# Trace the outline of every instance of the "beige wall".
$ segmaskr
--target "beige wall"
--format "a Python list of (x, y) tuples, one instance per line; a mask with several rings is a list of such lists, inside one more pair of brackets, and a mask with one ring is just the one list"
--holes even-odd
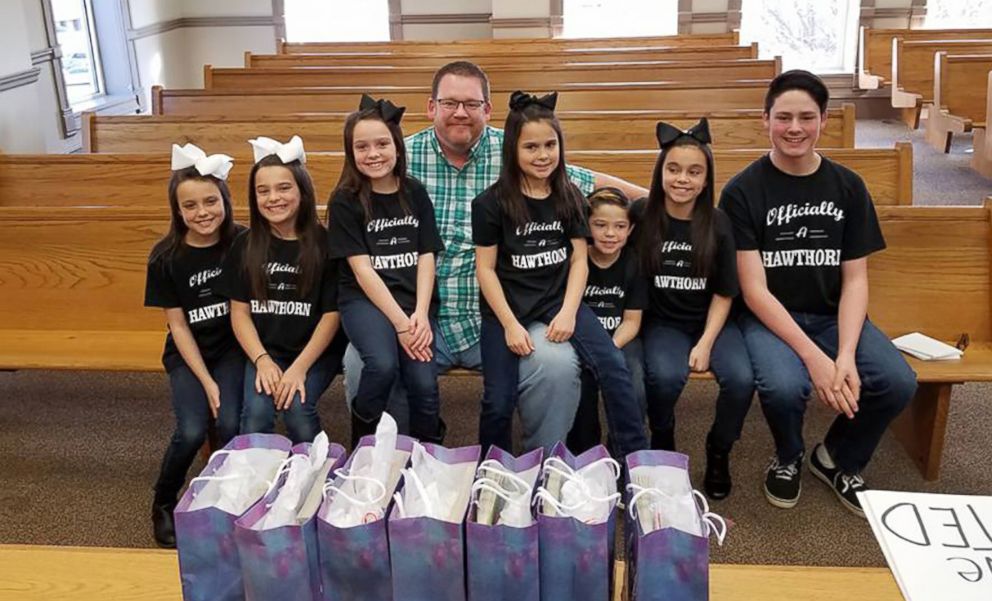
[[(39, 89), (42, 79), (36, 82), (0, 92), (0, 151), (7, 153), (19, 152), (37, 153), (46, 151), (43, 129), (38, 127), (39, 119)], [(4, 43), (4, 49), (0, 56), (0, 77), (6, 77), (32, 69), (31, 54), (34, 49), (31, 45), (34, 35), (29, 35), (27, 16), (27, 0), (9, 0), (0, 4), (0, 38)]]

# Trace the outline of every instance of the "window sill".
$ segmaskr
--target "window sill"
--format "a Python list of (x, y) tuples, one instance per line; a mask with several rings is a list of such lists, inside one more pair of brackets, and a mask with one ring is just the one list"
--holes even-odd
[(84, 101), (73, 104), (71, 108), (74, 117), (78, 119), (78, 115), (83, 112), (94, 112), (98, 114), (132, 114), (140, 111), (137, 92), (128, 94), (108, 95), (103, 95)]

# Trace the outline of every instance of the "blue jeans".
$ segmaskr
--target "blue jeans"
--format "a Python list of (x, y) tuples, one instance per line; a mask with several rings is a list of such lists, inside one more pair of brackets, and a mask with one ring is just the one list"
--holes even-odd
[[(862, 328), (855, 354), (856, 367), (862, 384), (858, 411), (853, 419), (838, 414), (823, 442), (835, 463), (846, 473), (858, 473), (867, 465), (888, 425), (914, 397), (917, 386), (916, 375), (885, 334), (866, 319)], [(784, 463), (793, 461), (804, 452), (802, 429), (806, 403), (812, 392), (812, 385), (807, 369), (795, 351), (773, 333), (751, 314), (745, 313), (739, 321), (753, 365), (760, 402), (773, 436), (779, 461)], [(836, 316), (789, 312), (797, 324), (830, 358), (836, 358), (838, 346), (838, 328)]]
[[(386, 410), (395, 384), (399, 382), (403, 384), (410, 409), (410, 431), (413, 437), (424, 440), (437, 440), (440, 432), (439, 417), (439, 399), (434, 360), (424, 362), (411, 359), (399, 345), (393, 325), (375, 305), (366, 299), (353, 299), (340, 306), (343, 327), (352, 345), (358, 352), (363, 364), (360, 381), (352, 407), (353, 414), (366, 423), (377, 421)], [(431, 328), (436, 331), (436, 326), (432, 321)]]
[[(648, 408), (652, 438), (652, 449), (675, 450), (675, 406), (690, 376), (689, 355), (702, 334), (702, 330), (659, 321), (646, 324), (643, 334), (645, 351), (645, 368)], [(715, 340), (710, 355), (710, 366), (719, 386), (714, 421), (706, 441), (716, 450), (728, 452), (739, 437), (754, 393), (754, 377), (744, 340), (736, 323), (728, 321)]]
[[(536, 348), (528, 357), (520, 358), (518, 388), (523, 444), (526, 449), (544, 447), (549, 450), (554, 443), (563, 438), (560, 427), (549, 419), (548, 412), (557, 417), (560, 412), (550, 412), (552, 399), (569, 399), (573, 407), (578, 401), (580, 384), (578, 359), (571, 345), (548, 342), (545, 336), (546, 326), (538, 322), (530, 325), (529, 332)], [(435, 329), (435, 365), (439, 375), (457, 367), (478, 371), (482, 369), (481, 345), (477, 344), (459, 352), (452, 352), (439, 332)], [(350, 344), (344, 358), (346, 399), (350, 409), (354, 404), (354, 398), (358, 390), (363, 366), (359, 352)], [(396, 419), (400, 432), (409, 432), (408, 412), (409, 408), (402, 382), (398, 382), (391, 393), (387, 411)], [(566, 432), (571, 423), (564, 425)]]
[[(331, 383), (334, 377), (341, 369), (341, 358), (339, 354), (325, 353), (311, 366), (306, 375), (304, 386), (306, 392), (307, 402), (302, 404), (299, 393), (295, 395), (289, 408), (281, 412), (288, 436), (295, 445), (301, 442), (311, 442), (322, 430), (317, 409), (319, 398)], [(241, 433), (274, 433), (277, 414), (273, 397), (264, 392), (258, 393), (255, 388), (256, 369), (250, 362), (246, 362), (244, 377), (244, 406), (241, 418)], [(293, 362), (282, 359), (272, 358), (283, 371)]]
[[(591, 370), (583, 369), (581, 377), (581, 389), (580, 402), (570, 431), (567, 438), (567, 445), (572, 453), (579, 454), (601, 443), (601, 427), (599, 417), (599, 404), (600, 392), (599, 385)], [(626, 364), (631, 374), (631, 381), (634, 388), (634, 393), (642, 412), (646, 411), (646, 399), (643, 360), (643, 345), (639, 337), (627, 343), (622, 349)], [(612, 441), (608, 441), (608, 446), (612, 446)]]
[[(206, 395), (202, 385), (185, 363), (169, 372), (173, 408), (176, 419), (176, 427), (166, 450), (155, 487), (156, 504), (174, 505), (198, 451), (206, 439), (211, 415)], [(216, 421), (217, 444), (221, 446), (225, 445), (239, 433), (239, 421), (242, 409), (245, 360), (240, 351), (235, 351), (219, 360), (215, 365), (208, 365), (208, 370), (219, 388), (221, 402)]]
[[(621, 351), (615, 347), (611, 338), (590, 308), (581, 303), (576, 315), (575, 330), (569, 342), (596, 377), (602, 389), (606, 410), (609, 436), (615, 446), (618, 457), (647, 447), (641, 411), (635, 398), (630, 374)], [(496, 318), (483, 316), (482, 320), (481, 341), (484, 383), (484, 395), (480, 417), (480, 443), (484, 451), (493, 445), (508, 450), (512, 449), (512, 417), (518, 398), (519, 357), (506, 346), (504, 328)], [(557, 396), (545, 400), (547, 410), (544, 416), (561, 425), (558, 434), (560, 440), (566, 438), (577, 408), (577, 397), (567, 405)], [(560, 309), (556, 306), (540, 317), (540, 321), (549, 323)]]

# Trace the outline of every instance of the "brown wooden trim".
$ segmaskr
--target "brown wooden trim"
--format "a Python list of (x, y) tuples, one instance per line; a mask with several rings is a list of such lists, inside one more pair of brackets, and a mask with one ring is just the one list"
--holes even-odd
[(90, 153), (94, 152), (92, 143), (93, 137), (93, 133), (95, 126), (94, 113), (90, 111), (84, 111), (80, 116), (80, 121), (81, 151), (84, 153)]
[[(845, 147), (855, 148), (855, 104), (846, 102), (841, 105), (844, 126), (842, 135)], [(911, 193), (909, 198), (912, 198)]]
[(897, 193), (898, 197), (904, 201), (899, 204), (907, 204), (911, 205), (913, 201), (913, 147), (911, 142), (905, 141), (900, 142), (896, 142), (895, 147), (899, 156), (899, 167), (900, 179)]
[(405, 14), (400, 16), (399, 21), (401, 25), (450, 24), (481, 23), (489, 23), (491, 19), (491, 13), (428, 13), (423, 14)]
[(552, 24), (551, 18), (547, 17), (533, 17), (531, 18), (490, 18), (488, 22), (490, 22), (493, 28), (550, 28)]
[(204, 64), (203, 69), (203, 86), (206, 90), (212, 88), (213, 84), (213, 68), (211, 64)]
[(162, 115), (162, 97), (164, 88), (160, 85), (154, 85), (151, 92), (152, 110), (152, 115)]

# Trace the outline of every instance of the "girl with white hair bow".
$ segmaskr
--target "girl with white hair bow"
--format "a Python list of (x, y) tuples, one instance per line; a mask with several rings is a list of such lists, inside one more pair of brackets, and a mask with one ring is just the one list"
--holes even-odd
[(244, 382), (245, 397), (240, 433), (274, 432), (276, 418), (281, 415), (292, 443), (309, 442), (322, 430), (316, 402), (340, 370), (346, 342), (340, 335), (337, 305), (337, 274), (333, 263), (327, 259), (327, 234), (317, 217), (314, 186), (305, 166), (306, 156), (301, 139), (296, 135), (286, 144), (267, 138), (250, 139), (256, 161), (249, 176), (248, 197), (251, 229), (236, 240), (225, 262), (225, 274), (218, 290), (231, 300), (231, 318), (234, 332), (247, 357)]
[(227, 300), (217, 294), (213, 287), (222, 270), (222, 260), (238, 233), (238, 226), (234, 223), (230, 195), (225, 181), (233, 164), (231, 157), (219, 154), (209, 155), (192, 144), (172, 147), (172, 175), (168, 190), (171, 219), (170, 231), (153, 247), (148, 261), (145, 305), (164, 308), (169, 330), (162, 359), (170, 380), (176, 428), (167, 448), (156, 484), (152, 515), (154, 536), (160, 547), (175, 547), (172, 513), (189, 468), (206, 437), (210, 416), (216, 419), (217, 442), (222, 446), (238, 434), (243, 395), (244, 357), (232, 333)]

